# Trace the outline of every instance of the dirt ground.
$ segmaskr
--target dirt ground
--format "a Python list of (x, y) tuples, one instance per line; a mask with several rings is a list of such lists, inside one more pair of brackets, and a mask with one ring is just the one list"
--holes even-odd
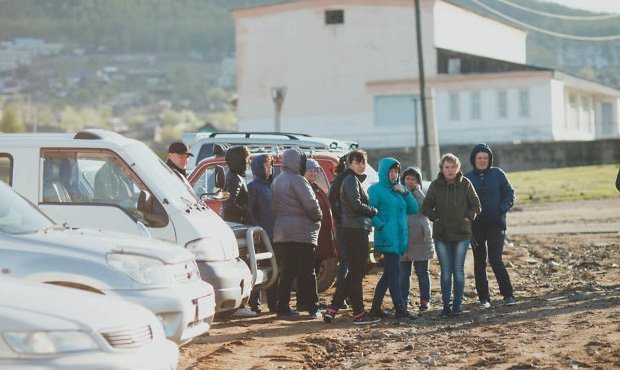
[[(223, 320), (215, 323), (210, 333), (181, 348), (180, 369), (239, 369), (356, 368), (371, 369), (406, 368), (463, 368), (486, 367), (508, 369), (620, 368), (620, 202), (619, 198), (610, 200), (523, 206), (510, 213), (505, 260), (514, 286), (518, 304), (512, 307), (503, 306), (492, 272), (489, 267), (492, 308), (482, 311), (477, 308), (471, 253), (467, 258), (464, 312), (462, 316), (445, 319), (438, 318), (440, 298), (438, 264), (437, 259), (431, 262), (433, 307), (417, 320), (405, 322), (386, 318), (378, 324), (353, 326), (348, 309), (331, 325), (318, 320), (277, 320), (273, 314), (264, 313), (255, 318)], [(380, 271), (374, 271), (365, 278), (365, 300), (368, 308)], [(414, 278), (412, 285), (413, 300), (417, 301), (417, 283)], [(320, 296), (322, 302), (330, 299), (333, 289)], [(389, 295), (384, 301), (384, 308), (391, 309)]]

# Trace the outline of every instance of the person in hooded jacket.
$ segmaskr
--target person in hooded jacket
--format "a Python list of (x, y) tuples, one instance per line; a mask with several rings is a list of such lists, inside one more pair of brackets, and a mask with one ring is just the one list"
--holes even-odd
[[(275, 220), (275, 215), (271, 207), (272, 197), (271, 186), (273, 171), (273, 158), (268, 154), (262, 154), (254, 157), (251, 162), (251, 169), (254, 177), (253, 181), (248, 184), (249, 200), (249, 207), (252, 217), (255, 226), (259, 226), (265, 230), (271, 243), (273, 244), (273, 232)], [(277, 281), (266, 290), (267, 300), (269, 311), (275, 313), (277, 312), (277, 297), (278, 285)], [(259, 291), (253, 291), (249, 301), (251, 310), (255, 312), (260, 312)]]
[[(431, 286), (429, 266), (429, 262), (434, 256), (434, 243), (432, 237), (431, 225), (427, 217), (420, 212), (413, 215), (408, 215), (407, 218), (409, 237), (408, 249), (401, 258), (401, 284), (403, 300), (407, 307), (409, 304), (410, 280), (413, 264), (418, 280), (419, 294), (420, 300), (419, 311), (428, 311), (431, 297)], [(403, 173), (401, 177), (401, 183), (406, 186), (409, 191), (414, 197), (419, 207), (421, 208), (425, 197), (422, 187), (422, 178), (420, 170), (415, 167), (408, 167)]]
[[(464, 265), (467, 251), (471, 237), (471, 224), (481, 210), (479, 199), (472, 184), (461, 172), (459, 159), (450, 152), (441, 157), (439, 165), (440, 171), (437, 177), (430, 185), (425, 199), (422, 206), (422, 211), (433, 223), (433, 237), (441, 271), (440, 278), (443, 308), (439, 317), (446, 318), (452, 315), (462, 315), (462, 303), (465, 280)], [(454, 300), (452, 300), (452, 284), (454, 280)]]
[(369, 190), (370, 205), (378, 209), (378, 213), (372, 219), (375, 230), (374, 238), (375, 244), (375, 251), (383, 254), (383, 263), (384, 271), (376, 286), (372, 305), (369, 315), (378, 317), (387, 316), (381, 308), (382, 302), (388, 287), (393, 303), (396, 317), (413, 319), (418, 317), (409, 313), (403, 300), (401, 284), (400, 257), (408, 250), (408, 233), (407, 216), (419, 212), (419, 207), (413, 196), (404, 186), (399, 183), (400, 165), (396, 159), (387, 157), (380, 160), (378, 170), (379, 182), (372, 185)]
[(308, 311), (311, 319), (321, 317), (318, 307), (318, 297), (314, 264), (314, 255), (318, 240), (320, 225), (323, 216), (318, 202), (310, 184), (303, 176), (306, 169), (306, 155), (298, 149), (289, 149), (283, 152), (281, 173), (272, 181), (272, 207), (276, 216), (274, 227), (274, 237), (275, 247), (282, 263), (280, 267), (281, 271), (278, 293), (278, 317), (287, 318), (299, 316), (299, 312), (290, 309), (290, 296), (293, 280), (297, 277), (298, 293), (303, 296), (305, 307)]
[(369, 205), (368, 195), (362, 184), (366, 178), (365, 171), (367, 156), (365, 151), (356, 148), (347, 155), (347, 166), (340, 188), (340, 214), (341, 236), (346, 253), (349, 270), (344, 283), (344, 289), (336, 289), (331, 302), (323, 316), (325, 322), (332, 323), (347, 296), (353, 309), (353, 323), (357, 325), (368, 324), (378, 322), (380, 319), (369, 316), (364, 308), (363, 297), (363, 281), (369, 249), (369, 234), (372, 229), (372, 222), (370, 218), (377, 214), (377, 209)]
[(515, 200), (515, 193), (505, 173), (499, 168), (493, 166), (493, 154), (491, 148), (485, 144), (477, 144), (473, 149), (469, 158), (473, 169), (465, 175), (472, 183), (479, 197), (482, 209), (481, 213), (474, 221), (472, 226), (473, 236), (471, 243), (474, 259), (474, 264), (476, 287), (481, 309), (490, 308), (490, 296), (486, 269), (487, 263), (487, 255), (506, 305), (512, 305), (516, 304), (509, 275), (502, 259), (504, 244), (506, 224), (506, 214), (513, 205)]
[[(336, 278), (336, 291), (335, 295), (341, 295), (345, 289), (345, 283), (348, 270), (348, 263), (346, 257), (346, 250), (342, 238), (341, 215), (340, 192), (341, 186), (345, 176), (346, 176), (345, 172), (347, 169), (347, 155), (343, 155), (339, 160), (339, 162), (334, 171), (336, 175), (330, 184), (330, 188), (328, 193), (328, 197), (331, 204), (336, 236), (336, 245), (338, 253), (338, 272)], [(339, 309), (346, 309), (348, 306), (345, 299)]]
[(222, 218), (226, 221), (244, 224), (252, 224), (251, 213), (249, 209), (249, 196), (245, 178), (248, 163), (249, 151), (246, 146), (234, 146), (227, 150), (225, 157), (226, 162), (228, 166), (228, 171), (226, 175), (224, 190), (230, 194), (229, 198), (222, 203), (220, 213)]

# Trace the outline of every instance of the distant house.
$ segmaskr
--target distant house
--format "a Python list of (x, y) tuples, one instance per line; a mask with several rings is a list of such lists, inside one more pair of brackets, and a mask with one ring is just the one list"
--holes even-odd
[[(287, 86), (287, 92), (282, 111), (282, 130), (357, 140), (365, 147), (393, 147), (412, 146), (415, 142), (415, 112), (419, 110), (419, 83), (413, 0), (303, 0), (235, 9), (238, 105), (239, 129), (246, 131), (273, 130), (274, 108), (269, 89), (276, 86)], [(587, 140), (620, 136), (619, 114), (620, 90), (554, 70), (526, 65), (526, 31), (478, 14), (443, 0), (421, 0), (421, 10), (424, 63), (427, 85), (433, 96), (430, 107), (437, 125), (440, 144), (465, 144), (483, 141), (492, 143), (522, 141)]]

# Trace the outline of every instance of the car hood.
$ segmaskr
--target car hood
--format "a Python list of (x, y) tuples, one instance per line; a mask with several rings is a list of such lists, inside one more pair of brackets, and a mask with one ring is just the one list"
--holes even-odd
[(83, 228), (84, 229), (71, 229), (53, 228), (40, 231), (38, 233), (19, 236), (23, 239), (43, 244), (48, 247), (94, 255), (105, 255), (109, 253), (121, 253), (138, 255), (158, 259), (167, 264), (174, 264), (188, 261), (193, 259), (192, 253), (175, 244), (156, 239), (150, 239), (127, 234)]
[(24, 280), (1, 276), (0, 281), (0, 296), (2, 300), (0, 304), (0, 332), (9, 331), (60, 330), (104, 331), (108, 329), (121, 328), (125, 326), (133, 327), (150, 324), (154, 326), (152, 330), (157, 330), (156, 319), (152, 313), (137, 305), (115, 298), (63, 287), (34, 283)]

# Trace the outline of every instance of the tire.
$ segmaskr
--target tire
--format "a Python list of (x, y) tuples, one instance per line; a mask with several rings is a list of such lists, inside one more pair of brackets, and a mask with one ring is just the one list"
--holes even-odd
[(319, 269), (316, 277), (317, 281), (317, 289), (318, 293), (324, 292), (334, 285), (338, 272), (338, 257), (333, 257), (321, 261)]

